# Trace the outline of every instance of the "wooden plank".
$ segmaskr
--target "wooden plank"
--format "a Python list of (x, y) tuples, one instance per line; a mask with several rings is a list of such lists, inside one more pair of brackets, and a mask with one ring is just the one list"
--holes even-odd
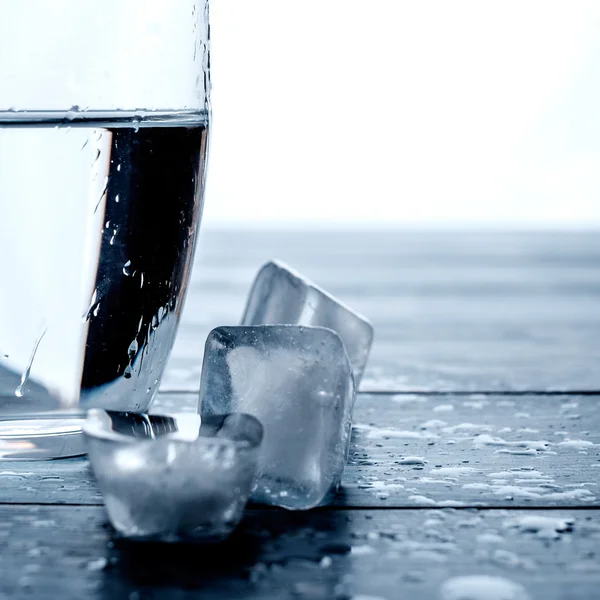
[[(340, 506), (356, 507), (457, 506), (519, 506), (532, 507), (600, 505), (600, 396), (525, 396), (512, 398), (480, 395), (443, 397), (410, 394), (398, 395), (361, 395), (357, 398), (350, 460), (344, 475), (342, 492), (335, 503)], [(43, 463), (1, 462), (0, 467), (0, 502), (101, 504), (101, 500), (86, 459), (72, 459)], [(180, 412), (193, 409), (197, 401), (196, 394), (165, 394), (158, 399), (154, 412)]]
[[(600, 546), (600, 511), (463, 511), (459, 510), (317, 511), (294, 513), (276, 510), (249, 511), (238, 531), (228, 542), (215, 546), (133, 544), (113, 539), (101, 507), (54, 507), (0, 506), (0, 595), (4, 598), (99, 598), (222, 598), (251, 599), (280, 598), (342, 599), (366, 597), (387, 600), (399, 598), (456, 598), (585, 599), (598, 598), (600, 567), (597, 557)], [(496, 586), (511, 586), (522, 593), (517, 596), (480, 595), (448, 596), (448, 588), (458, 586), (454, 577), (492, 576)], [(479, 590), (483, 583), (471, 580)]]
[(163, 389), (190, 391), (198, 388), (204, 341), (211, 327), (239, 322), (252, 279), (262, 262), (278, 256), (373, 320), (377, 336), (362, 389), (391, 391), (428, 390), (526, 390), (600, 390), (600, 309), (600, 235), (582, 232), (519, 233), (379, 232), (208, 232), (203, 232), (179, 335), (163, 384)]

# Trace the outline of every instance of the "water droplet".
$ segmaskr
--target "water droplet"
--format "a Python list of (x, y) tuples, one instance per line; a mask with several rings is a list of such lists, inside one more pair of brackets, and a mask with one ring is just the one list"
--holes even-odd
[(131, 361), (134, 358), (138, 351), (138, 344), (137, 339), (134, 339), (129, 346), (128, 351), (128, 355)]
[(66, 120), (71, 120), (77, 117), (81, 108), (77, 105), (73, 105), (68, 111), (66, 115)]
[(151, 390), (151, 387), (149, 387), (146, 389), (146, 393), (147, 395), (150, 394)]
[(144, 284), (144, 273), (142, 272), (140, 277), (141, 279), (140, 284), (140, 288), (142, 288)]
[(120, 172), (121, 168), (121, 164), (120, 163), (117, 167), (117, 171)]
[(523, 586), (506, 578), (484, 575), (472, 575), (452, 578), (445, 581), (442, 585), (440, 591), (440, 598), (443, 600), (459, 600), (468, 598), (470, 600), (498, 600), (502, 599), (511, 600), (530, 600), (530, 597)]
[(119, 195), (118, 193), (115, 197), (115, 201), (117, 204), (120, 200)]
[(106, 568), (107, 564), (107, 562), (106, 558), (102, 557), (101, 558), (94, 560), (90, 561), (87, 565), (87, 570), (90, 571), (100, 571)]
[(3, 357), (3, 359), (8, 359), (9, 357), (9, 355), (8, 354), (4, 354)]
[(40, 343), (47, 332), (47, 327), (38, 338), (35, 343), (28, 363), (25, 370), (22, 374), (20, 383), (14, 392), (16, 396), (20, 398), (24, 395), (23, 389), (29, 378), (31, 369)]
[(99, 316), (98, 315), (100, 304), (100, 302), (98, 302), (94, 310), (93, 311), (93, 316), (95, 317)]
[(84, 322), (88, 321), (96, 305), (97, 301), (97, 289), (95, 289), (90, 300), (90, 302), (87, 309), (83, 312), (82, 317), (82, 321)]
[(109, 242), (110, 245), (113, 245), (117, 234), (118, 228), (114, 228), (116, 229), (113, 229), (113, 234)]
[(129, 268), (131, 266), (131, 262), (129, 259), (124, 265), (122, 270), (124, 275), (126, 276), (130, 276), (131, 274), (131, 272)]
[(108, 220), (107, 222), (106, 220), (105, 227), (107, 230), (110, 226), (110, 220)]
[(128, 379), (131, 378), (132, 374), (132, 372), (131, 365), (127, 365), (127, 366), (123, 374), (124, 378)]

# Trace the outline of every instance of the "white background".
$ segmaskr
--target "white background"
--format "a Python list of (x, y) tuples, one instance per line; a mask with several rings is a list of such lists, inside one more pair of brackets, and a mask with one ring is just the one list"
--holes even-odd
[(368, 226), (581, 227), (600, 226), (600, 3), (596, 0), (415, 1), (382, 0), (213, 0), (211, 7), (214, 123), (204, 226)]

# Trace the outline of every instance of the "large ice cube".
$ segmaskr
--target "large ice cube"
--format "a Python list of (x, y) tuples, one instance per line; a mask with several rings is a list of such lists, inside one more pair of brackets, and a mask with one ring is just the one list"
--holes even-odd
[(239, 522), (253, 484), (259, 447), (262, 437), (262, 426), (255, 418), (245, 414), (219, 415), (201, 420), (198, 414), (179, 415), (175, 418), (91, 409), (84, 425), (89, 457), (111, 521), (117, 531), (126, 537), (167, 541), (195, 539), (219, 539), (229, 534)]
[(346, 348), (353, 370), (356, 386), (360, 383), (366, 364), (373, 339), (373, 327), (370, 321), (341, 302), (318, 286), (284, 264), (278, 261), (271, 261), (262, 266), (253, 283), (242, 320), (242, 325), (279, 324), (290, 324), (327, 327), (338, 333)]
[(339, 487), (348, 452), (355, 392), (352, 369), (342, 341), (336, 333), (326, 328), (285, 325), (219, 327), (210, 333), (206, 343), (200, 391), (200, 402), (202, 418), (224, 412), (241, 411), (254, 415), (264, 426), (264, 439), (260, 452), (256, 483), (251, 498), (258, 502), (273, 504), (290, 509), (307, 509), (326, 503)]

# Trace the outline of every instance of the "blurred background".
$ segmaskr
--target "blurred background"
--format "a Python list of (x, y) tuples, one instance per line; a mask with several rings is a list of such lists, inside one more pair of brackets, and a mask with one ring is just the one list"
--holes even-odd
[(596, 389), (600, 383), (600, 235), (600, 3), (595, 0), (482, 2), (471, 0), (412, 2), (400, 0), (213, 0), (211, 6), (214, 121), (204, 217), (191, 288), (163, 389), (192, 389), (198, 386), (204, 340), (211, 327), (239, 322), (253, 277), (264, 260), (280, 258), (370, 318), (375, 326), (375, 342), (362, 388), (394, 390), (571, 389)]
[(600, 3), (595, 0), (483, 2), (472, 0), (413, 2), (398, 0), (252, 0), (214, 0), (211, 6), (214, 121), (204, 228), (318, 226), (322, 228), (406, 226), (532, 228), (590, 228), (600, 226)]

